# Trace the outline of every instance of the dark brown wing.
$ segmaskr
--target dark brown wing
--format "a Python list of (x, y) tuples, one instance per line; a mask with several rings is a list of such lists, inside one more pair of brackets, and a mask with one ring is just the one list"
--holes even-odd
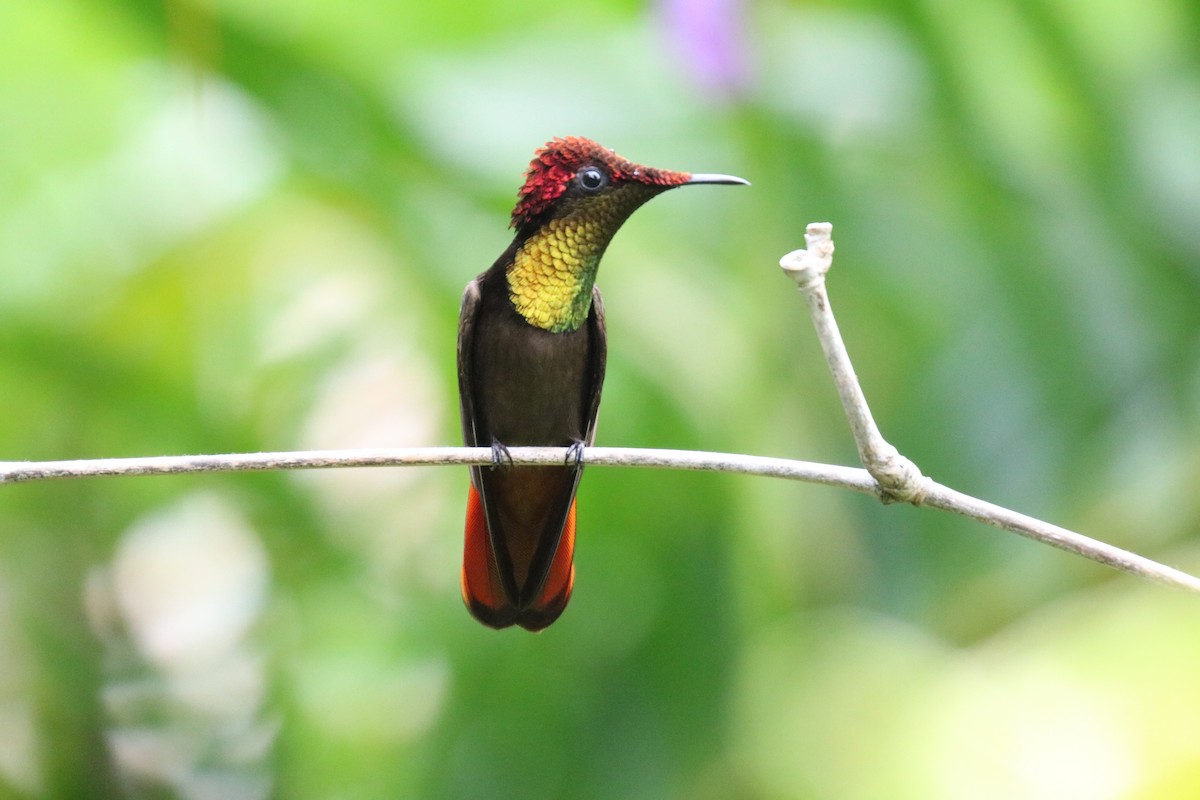
[(474, 396), (469, 361), (474, 342), (475, 324), (480, 303), (479, 277), (466, 284), (461, 301), (457, 348), (457, 362), (461, 420), (464, 444), (470, 447), (479, 446), (474, 423), (476, 417), (474, 407)]
[[(485, 490), (481, 468), (472, 466), (469, 470), (471, 484), (469, 488), (465, 534), (464, 557), (461, 579), (463, 600), (474, 617), (491, 627), (502, 628), (514, 623), (520, 613), (514, 604), (514, 589), (510, 580), (502, 579), (503, 570), (497, 563), (495, 547), (484, 507), (483, 494)], [(472, 365), (477, 324), (481, 305), (480, 275), (467, 284), (461, 299), (457, 346), (457, 367), (461, 424), (464, 444), (469, 447), (480, 446)]]
[(590, 329), (591, 350), (589, 355), (591, 370), (591, 387), (588, 402), (588, 414), (584, 429), (586, 431), (584, 439), (586, 445), (590, 446), (594, 443), (602, 388), (606, 367), (607, 344), (605, 314), (600, 289), (593, 285), (592, 309), (587, 322)]

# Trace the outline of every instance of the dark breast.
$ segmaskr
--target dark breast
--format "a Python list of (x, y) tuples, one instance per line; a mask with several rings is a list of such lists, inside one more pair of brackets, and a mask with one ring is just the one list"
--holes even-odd
[(512, 309), (505, 294), (493, 293), (481, 304), (470, 365), (479, 445), (487, 446), (493, 439), (510, 446), (529, 445), (564, 446), (585, 438), (592, 377), (589, 324), (573, 332), (553, 333), (531, 326)]

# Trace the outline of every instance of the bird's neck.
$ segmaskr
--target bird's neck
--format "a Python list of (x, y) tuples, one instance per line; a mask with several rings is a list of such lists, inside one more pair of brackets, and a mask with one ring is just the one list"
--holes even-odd
[(509, 298), (515, 310), (531, 325), (552, 332), (574, 331), (584, 324), (590, 311), (593, 287), (601, 257), (612, 235), (602, 221), (585, 215), (571, 215), (547, 221), (517, 246), (511, 263), (506, 270)]

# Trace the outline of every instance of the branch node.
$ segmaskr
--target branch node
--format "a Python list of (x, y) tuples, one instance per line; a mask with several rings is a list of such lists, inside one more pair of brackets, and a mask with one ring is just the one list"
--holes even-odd
[(899, 453), (895, 447), (886, 442), (864, 461), (864, 466), (878, 484), (880, 500), (885, 504), (898, 503), (907, 503), (916, 506), (922, 505), (933, 483), (931, 479), (925, 476), (913, 461)]

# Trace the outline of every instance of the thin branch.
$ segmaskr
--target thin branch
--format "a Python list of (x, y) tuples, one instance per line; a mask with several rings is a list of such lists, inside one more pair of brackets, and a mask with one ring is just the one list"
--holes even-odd
[[(361, 467), (484, 465), (491, 463), (491, 448), (429, 447), (147, 457), (33, 462), (0, 462), (0, 484), (8, 484), (83, 477), (180, 474)], [(608, 447), (591, 447), (584, 450), (587, 465), (694, 470), (780, 478), (848, 489), (885, 498), (877, 481), (864, 469), (785, 459), (712, 452)], [(923, 503), (1005, 529), (1130, 573), (1200, 593), (1200, 579), (1113, 546), (969, 496), (927, 480)], [(541, 447), (513, 447), (508, 450), (515, 465), (559, 465), (569, 456), (567, 448)]]
[(925, 493), (920, 504), (952, 512), (1024, 536), (1125, 572), (1200, 594), (1200, 578), (1150, 559), (1072, 531), (962, 493), (926, 478)]
[[(147, 457), (31, 462), (0, 462), (0, 484), (86, 477), (341, 468), (458, 465), (489, 465), (493, 456), (490, 447), (431, 447), (427, 448), (395, 448)], [(584, 454), (587, 465), (636, 467), (721, 472), (783, 478), (850, 489), (869, 494), (877, 493), (875, 481), (863, 469), (770, 457), (680, 450), (607, 447), (587, 447)], [(514, 447), (507, 449), (513, 464), (551, 466), (566, 464), (569, 450), (557, 447)]]
[[(588, 465), (683, 469), (774, 477), (845, 488), (874, 495), (886, 502), (903, 502), (934, 507), (1010, 531), (1126, 572), (1200, 594), (1200, 578), (1083, 535), (955, 491), (922, 475), (917, 466), (884, 440), (870, 412), (835, 321), (823, 279), (831, 264), (833, 248), (829, 223), (809, 224), (806, 236), (808, 249), (790, 253), (779, 262), (803, 292), (850, 424), (865, 470), (796, 460), (709, 452), (605, 447), (588, 447), (583, 455)], [(0, 462), (0, 485), (81, 477), (307, 469), (490, 464), (491, 448), (433, 447), (126, 458), (31, 462)], [(508, 450), (514, 465), (559, 465), (569, 457), (566, 447), (513, 447)]]
[(866, 401), (835, 319), (825, 286), (825, 275), (831, 267), (834, 245), (831, 237), (832, 225), (828, 223), (809, 223), (805, 236), (808, 249), (794, 251), (781, 258), (780, 267), (795, 281), (803, 294), (850, 426), (863, 465), (880, 484), (883, 502), (909, 502), (920, 506), (924, 492), (928, 490), (928, 481), (914, 464), (883, 438)]

